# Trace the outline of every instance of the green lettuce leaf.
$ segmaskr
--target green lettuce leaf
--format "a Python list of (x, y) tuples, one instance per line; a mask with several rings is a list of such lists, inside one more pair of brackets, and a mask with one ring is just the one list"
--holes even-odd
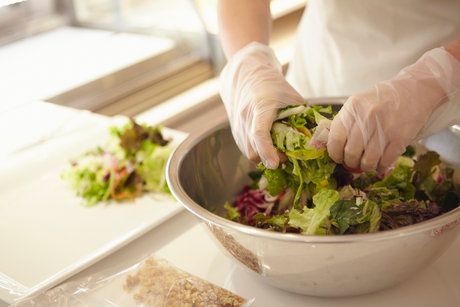
[(229, 202), (225, 202), (224, 207), (225, 210), (226, 208), (227, 215), (227, 219), (229, 219), (233, 221), (239, 221), (241, 216), (237, 209), (230, 204)]
[(381, 218), (381, 211), (379, 207), (376, 203), (369, 200), (367, 200), (365, 204), (365, 208), (363, 210), (364, 213), (369, 216), (369, 232), (375, 232), (379, 230)]
[(378, 172), (372, 171), (364, 173), (363, 173), (357, 178), (353, 180), (351, 184), (355, 188), (357, 188), (363, 190), (375, 183), (379, 181), (381, 181), (380, 180), (377, 173)]
[(437, 153), (430, 151), (428, 152), (418, 157), (418, 158), (413, 167), (414, 171), (414, 176), (413, 181), (416, 188), (425, 194), (429, 199), (433, 200), (437, 199), (433, 192), (437, 188), (438, 184), (433, 177), (433, 173), (435, 172), (435, 167), (441, 163), (439, 155)]
[(288, 116), (288, 122), (292, 127), (297, 128), (303, 128), (305, 127), (309, 129), (314, 127), (319, 124), (320, 121), (328, 118), (322, 114), (332, 115), (332, 106), (321, 106), (315, 105), (305, 109), (301, 112), (294, 114)]
[(317, 126), (322, 119), (327, 118), (324, 114), (329, 115), (327, 114), (332, 115), (332, 107), (330, 106), (325, 106), (315, 105), (305, 111), (305, 116), (307, 120), (307, 127), (309, 128), (313, 128)]
[(304, 180), (307, 183), (313, 182), (317, 187), (319, 189), (327, 187), (331, 188), (335, 188), (335, 182), (333, 182), (333, 178), (331, 178), (334, 171), (336, 165), (329, 157), (325, 151), (324, 154), (316, 159), (312, 160), (304, 161), (300, 161), (302, 168), (302, 172)]
[(321, 157), (325, 154), (325, 150), (324, 148), (319, 150), (313, 147), (307, 147), (302, 149), (291, 151), (286, 151), (286, 155), (289, 157), (299, 160), (303, 160), (304, 161), (317, 159)]
[(323, 189), (313, 196), (313, 201), (314, 207), (312, 208), (304, 207), (302, 212), (294, 208), (289, 213), (289, 225), (301, 229), (302, 233), (306, 235), (323, 234), (329, 233), (326, 224), (330, 211), (331, 206), (337, 201), (339, 200), (339, 193), (334, 190)]
[(402, 201), (401, 198), (399, 190), (395, 188), (391, 189), (390, 189), (386, 187), (378, 187), (372, 186), (368, 189), (367, 196), (368, 198), (373, 201), (377, 203), (381, 209), (391, 206), (396, 203), (400, 203)]
[(110, 172), (110, 170), (105, 164), (101, 162), (103, 155), (103, 151), (100, 147), (95, 150), (90, 151), (73, 161), (70, 166), (63, 171), (61, 175), (62, 179), (68, 181), (71, 188), (76, 191), (77, 195), (84, 198), (86, 201), (85, 205), (92, 206), (96, 204), (97, 202), (105, 200), (109, 198), (110, 194), (109, 186), (110, 182), (104, 178), (106, 174)]
[(293, 208), (294, 208), (298, 207), (299, 203), (304, 187), (304, 181), (302, 173), (302, 171), (298, 162), (298, 160), (290, 158), (289, 159), (293, 166), (292, 173), (292, 175), (298, 178), (298, 185), (296, 188), (296, 192), (293, 203)]
[(257, 167), (263, 171), (263, 175), (267, 181), (267, 185), (266, 189), (272, 196), (276, 196), (277, 195), (286, 189), (288, 185), (287, 178), (287, 174), (282, 168), (278, 168), (274, 170), (265, 168), (263, 164), (261, 162)]
[(314, 105), (313, 104), (312, 109), (319, 113), (332, 115), (333, 113), (332, 106), (330, 105)]
[(279, 231), (283, 231), (285, 227), (288, 217), (283, 214), (279, 215), (274, 215), (270, 217), (269, 217), (262, 213), (257, 213), (253, 218), (256, 226), (262, 228), (272, 228)]
[(295, 115), (289, 116), (288, 121), (291, 127), (298, 128), (302, 128), (306, 126), (307, 122), (306, 118), (301, 114), (299, 115)]
[(309, 137), (295, 129), (283, 123), (275, 122), (272, 127), (272, 136), (273, 142), (276, 148), (283, 152), (289, 151), (293, 151), (305, 148), (309, 141)]
[(161, 147), (151, 143), (142, 147), (144, 148), (136, 153), (137, 165), (137, 170), (145, 182), (145, 190), (152, 191), (159, 191), (168, 192), (168, 187), (167, 187), (165, 170), (168, 159), (173, 150), (172, 146), (167, 146)]
[(340, 200), (335, 203), (330, 209), (331, 217), (331, 223), (338, 228), (340, 234), (344, 234), (348, 228), (352, 225), (358, 224), (357, 221), (362, 215), (362, 210), (356, 205), (356, 201), (354, 200)]
[(372, 186), (377, 187), (383, 187), (389, 189), (398, 189), (399, 192), (402, 199), (405, 200), (413, 199), (415, 195), (416, 188), (411, 182), (412, 178), (412, 174), (413, 160), (409, 158), (405, 157), (400, 157), (397, 161), (395, 167), (388, 176), (381, 180), (377, 182)]
[(361, 197), (349, 200), (339, 200), (330, 208), (331, 216), (331, 224), (338, 228), (340, 234), (349, 233), (361, 233), (374, 232), (378, 230), (381, 216), (379, 207), (376, 203), (370, 200), (363, 201)]
[(319, 125), (320, 121), (324, 119), (328, 120), (326, 119), (328, 118), (322, 115), (322, 114), (317, 111), (313, 109), (313, 112), (316, 125)]
[(306, 110), (308, 110), (309, 107), (305, 105), (301, 105), (297, 106), (289, 106), (284, 108), (280, 110), (277, 117), (277, 121), (282, 120), (286, 120), (284, 119), (288, 118), (288, 120), (293, 116), (300, 114), (304, 114)]

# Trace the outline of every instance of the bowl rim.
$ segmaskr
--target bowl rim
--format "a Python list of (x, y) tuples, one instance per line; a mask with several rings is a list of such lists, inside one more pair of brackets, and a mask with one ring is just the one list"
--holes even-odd
[[(433, 231), (448, 229), (460, 223), (460, 207), (434, 218), (415, 224), (396, 229), (364, 234), (332, 235), (306, 235), (290, 233), (282, 233), (242, 224), (232, 221), (213, 213), (196, 203), (185, 191), (180, 183), (178, 174), (185, 157), (193, 147), (210, 135), (217, 131), (228, 127), (228, 122), (226, 119), (217, 123), (211, 128), (196, 134), (190, 136), (178, 145), (169, 158), (166, 167), (166, 177), (168, 185), (174, 197), (189, 211), (200, 219), (217, 226), (244, 233), (248, 235), (281, 241), (314, 243), (315, 244), (364, 242), (386, 240), (415, 234), (431, 230), (433, 236), (437, 235)], [(328, 101), (330, 104), (332, 99), (325, 98), (321, 98), (321, 101)]]

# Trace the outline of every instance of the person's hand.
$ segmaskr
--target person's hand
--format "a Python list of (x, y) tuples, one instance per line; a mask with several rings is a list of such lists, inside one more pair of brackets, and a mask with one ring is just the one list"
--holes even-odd
[(334, 161), (344, 164), (350, 168), (367, 171), (376, 169), (380, 172), (384, 172), (404, 151), (407, 145), (418, 139), (431, 135), (457, 122), (460, 118), (460, 101), (458, 92), (460, 88), (460, 63), (452, 55), (442, 48), (437, 48), (428, 52), (414, 64), (405, 68), (393, 79), (378, 83), (372, 90), (350, 97), (332, 122), (327, 145), (329, 155)]
[(288, 84), (283, 75), (281, 66), (271, 49), (265, 45), (255, 42), (246, 46), (234, 54), (221, 73), (220, 82), (220, 93), (226, 109), (235, 141), (239, 148), (245, 156), (254, 161), (261, 160), (267, 168), (276, 168), (279, 163), (279, 157), (277, 151), (273, 146), (270, 132), (273, 122), (276, 118), (278, 110), (290, 105), (303, 104), (303, 98)]

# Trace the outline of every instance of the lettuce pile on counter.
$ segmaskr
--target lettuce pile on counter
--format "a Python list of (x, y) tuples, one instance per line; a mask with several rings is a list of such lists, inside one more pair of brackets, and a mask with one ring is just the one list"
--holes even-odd
[(77, 194), (86, 200), (86, 205), (90, 206), (102, 201), (112, 199), (117, 200), (132, 199), (147, 191), (169, 192), (165, 177), (165, 168), (167, 160), (173, 149), (168, 140), (164, 139), (160, 128), (139, 124), (132, 120), (123, 127), (110, 127), (110, 134), (107, 144), (103, 147), (98, 147), (71, 161), (69, 167), (63, 172), (62, 177), (68, 181)]
[(232, 204), (228, 203), (224, 205), (228, 219), (244, 224), (280, 232), (299, 233), (306, 235), (329, 235), (366, 233), (398, 228), (427, 220), (457, 207), (460, 200), (459, 194), (453, 183), (453, 170), (442, 165), (438, 153), (428, 152), (417, 157), (413, 148), (409, 147), (396, 163), (394, 168), (383, 177), (374, 172), (356, 174), (333, 162), (327, 154), (326, 144), (330, 120), (334, 115), (331, 106), (301, 106), (283, 109), (272, 127), (271, 133), (274, 146), (288, 158), (275, 170), (267, 169), (260, 163), (256, 171), (249, 173), (253, 183), (244, 187)]

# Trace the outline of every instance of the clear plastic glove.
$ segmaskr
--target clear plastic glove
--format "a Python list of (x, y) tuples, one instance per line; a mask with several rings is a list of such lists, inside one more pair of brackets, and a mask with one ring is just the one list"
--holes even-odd
[(393, 79), (378, 83), (372, 90), (350, 97), (332, 122), (327, 145), (329, 154), (332, 159), (353, 169), (360, 169), (366, 171), (376, 169), (382, 173), (403, 153), (407, 145), (419, 139), (435, 133), (460, 121), (460, 62), (443, 48), (436, 48), (426, 53), (414, 64), (405, 68)]
[(246, 46), (234, 54), (221, 73), (220, 82), (220, 93), (226, 109), (235, 141), (239, 148), (245, 156), (254, 161), (261, 160), (267, 168), (276, 168), (279, 163), (279, 157), (277, 151), (273, 146), (270, 131), (279, 109), (291, 105), (303, 104), (303, 99), (287, 82), (282, 73), (282, 68), (271, 49), (265, 45), (255, 42)]

